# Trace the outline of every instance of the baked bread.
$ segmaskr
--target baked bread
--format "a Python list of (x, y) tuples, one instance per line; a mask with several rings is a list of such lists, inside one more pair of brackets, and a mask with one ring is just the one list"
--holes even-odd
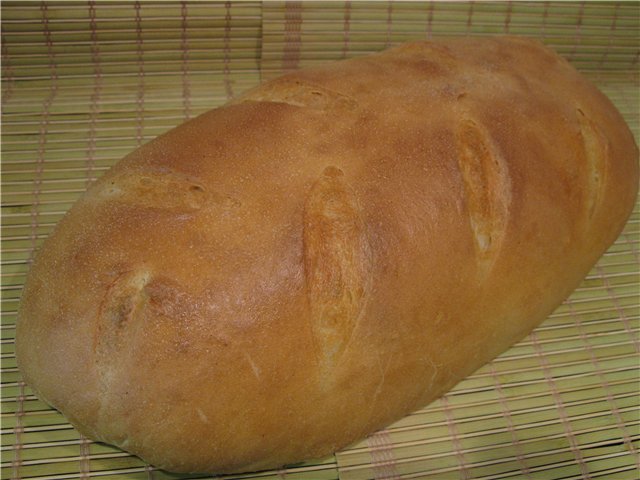
[(270, 468), (333, 452), (441, 396), (456, 383), (527, 335), (575, 288), (622, 229), (635, 201), (638, 182), (638, 151), (630, 131), (610, 101), (561, 58), (537, 42), (514, 37), (411, 42), (381, 53), (287, 74), (166, 133), (127, 156), (100, 179), (67, 214), (39, 252), (25, 286), (17, 330), (17, 358), (25, 380), (41, 398), (64, 413), (83, 435), (121, 447), (164, 469), (180, 472), (234, 472)]

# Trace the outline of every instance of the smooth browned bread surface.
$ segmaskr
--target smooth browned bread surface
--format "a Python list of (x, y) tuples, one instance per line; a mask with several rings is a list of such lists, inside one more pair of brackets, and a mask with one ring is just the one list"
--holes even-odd
[(117, 445), (164, 469), (187, 472), (233, 472), (274, 467), (333, 452), (439, 397), (466, 376), (508, 348), (538, 325), (577, 285), (620, 232), (635, 202), (638, 182), (638, 151), (631, 133), (609, 100), (562, 59), (534, 41), (513, 37), (409, 43), (378, 54), (293, 73), (270, 82), (163, 135), (127, 156), (92, 186), (64, 218), (37, 255), (25, 287), (19, 315), (16, 349), (20, 370), (31, 387), (89, 437)]

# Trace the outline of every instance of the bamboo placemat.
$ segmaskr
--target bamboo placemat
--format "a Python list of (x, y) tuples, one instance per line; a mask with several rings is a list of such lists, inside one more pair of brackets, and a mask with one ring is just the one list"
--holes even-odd
[[(62, 416), (37, 399), (22, 382), (16, 368), (13, 346), (17, 305), (29, 263), (44, 237), (89, 184), (128, 152), (157, 135), (264, 80), (288, 70), (372, 52), (406, 40), (449, 35), (523, 34), (539, 38), (567, 57), (613, 100), (639, 139), (640, 133), (638, 2), (444, 2), (183, 2), (2, 2), (2, 388), (2, 478), (69, 479), (99, 477), (130, 479), (197, 478), (162, 472), (113, 447), (92, 442), (79, 435)], [(639, 377), (638, 363), (640, 319), (640, 209), (638, 205), (624, 231), (572, 296), (532, 335), (458, 385), (451, 393), (378, 433), (330, 457), (274, 471), (225, 478), (321, 479), (478, 478), (576, 479), (581, 478), (633, 479), (639, 477)]]

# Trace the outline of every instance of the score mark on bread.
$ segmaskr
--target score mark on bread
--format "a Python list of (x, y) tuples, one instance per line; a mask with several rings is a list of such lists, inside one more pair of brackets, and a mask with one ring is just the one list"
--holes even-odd
[(355, 108), (357, 103), (353, 98), (321, 86), (310, 84), (301, 80), (296, 79), (291, 76), (286, 76), (271, 81), (247, 92), (230, 103), (235, 104), (248, 101), (285, 103), (290, 105), (302, 107), (308, 107), (314, 109), (325, 110), (336, 107), (347, 111)]
[(117, 175), (101, 185), (99, 197), (108, 200), (116, 200), (144, 207), (184, 212), (194, 212), (203, 207), (210, 195), (200, 183), (176, 172), (154, 172), (143, 171), (124, 175)]
[(506, 163), (486, 132), (478, 126), (475, 121), (468, 119), (461, 122), (458, 134), (458, 164), (464, 186), (465, 201), (467, 206), (478, 262), (480, 275), (486, 274), (494, 261), (503, 239), (508, 219), (511, 194), (509, 177)]
[(333, 367), (347, 347), (348, 342), (363, 311), (368, 293), (371, 263), (370, 248), (355, 193), (345, 180), (343, 170), (329, 165), (312, 187), (306, 202), (304, 216), (304, 263), (307, 295), (311, 312), (311, 321), (315, 339), (319, 348), (321, 369), (325, 370)]
[(94, 340), (94, 348), (99, 355), (104, 350), (111, 350), (119, 344), (122, 334), (137, 312), (143, 305), (147, 298), (144, 289), (150, 279), (150, 273), (143, 270), (132, 270), (120, 273), (108, 287), (99, 308)]
[(602, 190), (606, 180), (605, 177), (607, 167), (609, 152), (609, 147), (607, 139), (597, 126), (587, 116), (582, 109), (577, 108), (576, 113), (580, 129), (580, 136), (581, 136), (588, 179), (587, 182), (587, 199), (585, 205), (587, 218), (590, 220), (593, 216), (600, 201), (602, 194)]

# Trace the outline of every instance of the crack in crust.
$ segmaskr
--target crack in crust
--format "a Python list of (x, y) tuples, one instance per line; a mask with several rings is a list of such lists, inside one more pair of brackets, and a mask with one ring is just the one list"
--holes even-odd
[(149, 272), (131, 270), (119, 274), (115, 280), (110, 284), (105, 293), (99, 308), (93, 343), (95, 354), (101, 354), (118, 348), (127, 329), (135, 315), (144, 305), (148, 298), (144, 290), (150, 278)]
[(300, 107), (307, 107), (320, 110), (326, 110), (337, 108), (344, 110), (352, 110), (356, 108), (357, 104), (356, 100), (348, 96), (321, 86), (315, 85), (296, 79), (284, 77), (284, 78), (277, 79), (250, 90), (238, 98), (233, 100), (229, 104), (236, 104), (249, 101), (260, 102), (268, 102), (283, 103)]
[(580, 130), (580, 134), (582, 141), (584, 160), (586, 164), (587, 180), (587, 190), (584, 204), (587, 220), (591, 220), (600, 204), (604, 186), (606, 183), (606, 177), (607, 166), (609, 162), (609, 145), (606, 137), (595, 123), (585, 114), (581, 108), (576, 108), (576, 114)]
[(108, 287), (99, 306), (93, 341), (93, 349), (103, 389), (108, 390), (118, 358), (119, 352), (125, 350), (125, 344), (130, 341), (132, 327), (135, 319), (146, 304), (148, 300), (145, 288), (150, 279), (150, 274), (146, 271), (132, 270), (120, 273), (117, 277)]
[(188, 213), (197, 211), (201, 208), (210, 200), (220, 203), (220, 199), (213, 198), (200, 183), (175, 172), (161, 172), (140, 171), (124, 175), (118, 175), (103, 183), (96, 197), (108, 200), (113, 200), (143, 207)]
[(462, 176), (465, 197), (479, 268), (480, 276), (486, 275), (495, 261), (503, 240), (508, 220), (511, 200), (511, 190), (507, 165), (487, 133), (471, 120), (464, 120), (461, 125), (458, 134), (458, 165)]
[(319, 361), (323, 372), (334, 367), (344, 352), (364, 309), (370, 288), (371, 252), (360, 210), (355, 194), (345, 181), (343, 171), (331, 166), (325, 169), (322, 176), (313, 186), (306, 202), (304, 216), (304, 263), (307, 294), (311, 312), (312, 330), (319, 349)]
[[(130, 346), (136, 325), (136, 320), (147, 304), (149, 298), (145, 289), (151, 278), (150, 271), (134, 269), (118, 273), (116, 277), (107, 287), (98, 309), (93, 337), (93, 347), (95, 367), (100, 387), (100, 404), (96, 417), (96, 424), (101, 424), (105, 418), (105, 413), (110, 407), (110, 400), (114, 386), (118, 379), (118, 373), (123, 357), (128, 355), (130, 351)], [(116, 434), (109, 437), (108, 442), (118, 443), (124, 434), (121, 427), (109, 420), (109, 429)]]

